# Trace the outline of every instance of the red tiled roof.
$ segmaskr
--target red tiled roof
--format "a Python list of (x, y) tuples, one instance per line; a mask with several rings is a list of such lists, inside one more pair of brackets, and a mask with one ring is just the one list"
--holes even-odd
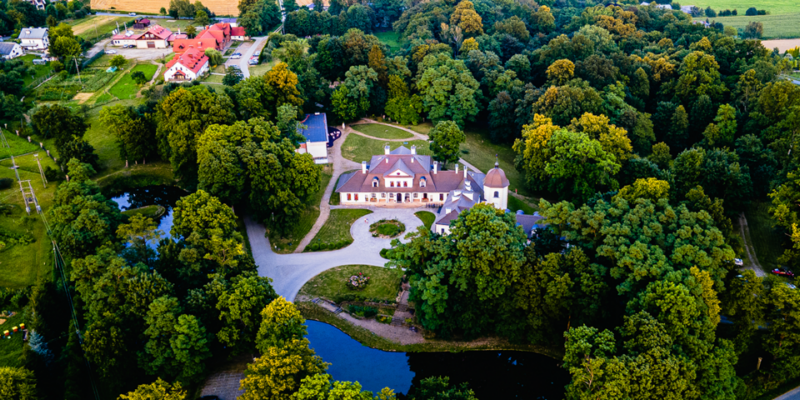
[(200, 50), (194, 48), (190, 48), (182, 54), (176, 55), (171, 61), (166, 64), (165, 72), (171, 68), (176, 64), (179, 63), (184, 67), (193, 71), (196, 75), (208, 61), (208, 57), (203, 54)]
[(172, 33), (169, 29), (163, 27), (158, 25), (152, 25), (144, 34), (139, 37), (140, 40), (147, 40), (151, 39), (146, 37), (149, 33), (155, 36), (160, 39), (166, 40)]
[(246, 33), (245, 28), (240, 26), (241, 27), (235, 27), (231, 28), (231, 36), (246, 36)]
[(184, 34), (172, 33), (167, 39), (168, 42), (172, 43), (177, 40), (186, 39), (188, 39), (188, 35), (186, 34)]
[(220, 30), (216, 30), (206, 29), (196, 36), (197, 39), (204, 39), (211, 38), (215, 39), (219, 43), (225, 43), (225, 36), (224, 32)]
[(183, 53), (188, 50), (190, 46), (202, 52), (203, 52), (208, 48), (217, 49), (217, 41), (212, 38), (201, 39), (197, 38), (195, 39), (183, 39), (175, 40), (173, 44), (173, 52), (177, 54)]
[(136, 40), (143, 35), (141, 34), (136, 34), (129, 36), (125, 34), (116, 34), (118, 35), (113, 35), (111, 39), (114, 40)]

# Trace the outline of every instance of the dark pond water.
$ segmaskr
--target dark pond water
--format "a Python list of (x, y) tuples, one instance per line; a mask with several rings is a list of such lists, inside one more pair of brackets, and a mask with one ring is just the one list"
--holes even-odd
[[(162, 231), (162, 237), (169, 237), (173, 221), (172, 215), (173, 207), (180, 198), (188, 193), (179, 188), (170, 186), (147, 186), (131, 190), (111, 196), (113, 201), (117, 203), (122, 211), (129, 210), (151, 205), (158, 205), (165, 208), (166, 212), (160, 216), (152, 219), (158, 224), (158, 230)], [(155, 249), (158, 242), (150, 242), (150, 247)]]
[(366, 391), (378, 392), (384, 387), (389, 387), (397, 393), (406, 394), (423, 379), (433, 376), (449, 376), (451, 383), (468, 382), (479, 399), (562, 399), (569, 376), (566, 371), (558, 367), (559, 361), (534, 353), (506, 351), (499, 352), (493, 351), (450, 353), (408, 353), (386, 352), (364, 346), (333, 326), (315, 321), (307, 321), (310, 345), (323, 360), (331, 364), (327, 372), (337, 381), (358, 381)]

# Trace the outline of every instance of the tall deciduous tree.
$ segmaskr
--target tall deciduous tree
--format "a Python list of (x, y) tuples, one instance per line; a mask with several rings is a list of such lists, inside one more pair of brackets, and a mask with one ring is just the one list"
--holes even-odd
[(452, 121), (443, 121), (438, 123), (429, 133), (429, 138), (431, 141), (431, 149), (434, 154), (434, 158), (440, 161), (445, 165), (449, 162), (457, 162), (460, 158), (460, 145), (466, 141), (466, 136), (456, 123)]
[(281, 399), (289, 399), (291, 395), (301, 387), (301, 381), (307, 377), (326, 372), (327, 365), (309, 348), (307, 339), (289, 341), (282, 347), (271, 347), (252, 363), (248, 365), (245, 378), (241, 380), (240, 389), (246, 391), (239, 397), (244, 400)]
[(428, 113), (429, 118), (435, 122), (449, 119), (461, 126), (474, 119), (479, 110), (478, 106), (481, 94), (479, 90), (480, 86), (462, 60), (454, 60), (443, 54), (426, 56), (420, 67), (421, 74), (418, 79), (417, 84), (425, 109)]

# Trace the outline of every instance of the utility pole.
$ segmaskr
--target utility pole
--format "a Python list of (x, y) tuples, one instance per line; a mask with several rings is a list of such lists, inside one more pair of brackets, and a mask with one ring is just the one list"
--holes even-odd
[(37, 152), (34, 156), (38, 165), (38, 166), (43, 183), (44, 188), (47, 188), (47, 180), (42, 168), (39, 157)]
[(75, 63), (77, 72), (79, 79), (79, 83), (81, 84), (82, 90), (83, 88), (82, 81), (80, 75), (79, 67), (77, 62), (77, 58), (73, 56), (73, 59)]

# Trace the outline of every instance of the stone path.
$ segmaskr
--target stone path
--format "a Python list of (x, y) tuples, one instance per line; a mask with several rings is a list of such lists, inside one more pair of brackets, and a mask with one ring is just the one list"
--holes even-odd
[(206, 380), (203, 385), (200, 396), (217, 396), (223, 400), (233, 400), (243, 394), (244, 390), (239, 390), (240, 382), (245, 376), (244, 372), (247, 364), (253, 360), (250, 355), (244, 355), (238, 357), (231, 362), (224, 363), (224, 369), (212, 373)]
[(352, 130), (346, 128), (342, 133), (341, 137), (334, 141), (334, 145), (328, 149), (328, 159), (333, 161), (333, 175), (326, 189), (320, 204), (320, 214), (308, 234), (299, 243), (294, 253), (302, 253), (307, 245), (310, 243), (322, 227), (329, 217), (330, 211), (329, 201), (339, 177), (343, 173), (347, 171), (361, 168), (360, 164), (341, 157), (341, 147), (347, 136)]
[[(272, 284), (277, 293), (290, 301), (294, 300), (301, 287), (309, 280), (318, 274), (328, 269), (339, 266), (357, 264), (383, 267), (387, 261), (379, 255), (382, 248), (390, 248), (391, 239), (374, 238), (369, 231), (370, 224), (381, 219), (399, 219), (406, 227), (406, 232), (412, 232), (423, 224), (413, 213), (417, 211), (428, 211), (423, 208), (396, 209), (368, 207), (374, 212), (366, 216), (367, 222), (362, 219), (357, 220), (351, 227), (350, 231), (355, 241), (350, 246), (334, 251), (282, 254), (275, 253), (265, 235), (266, 231), (263, 225), (245, 215), (244, 219), (254, 259), (260, 275), (272, 278)], [(407, 239), (399, 238), (404, 243)]]
[[(377, 335), (397, 343), (404, 345), (415, 344), (425, 342), (421, 333), (413, 331), (406, 327), (395, 324), (394, 318), (391, 325), (387, 324), (381, 323), (373, 319), (359, 319), (354, 317), (341, 309), (337, 306), (321, 299), (315, 299), (313, 302), (328, 311), (340, 318), (354, 325), (368, 330)], [(407, 311), (403, 313), (404, 317), (400, 323), (404, 322), (406, 318), (411, 318), (411, 315)], [(394, 312), (396, 317), (399, 311)], [(406, 294), (406, 302), (408, 292), (404, 291)]]

